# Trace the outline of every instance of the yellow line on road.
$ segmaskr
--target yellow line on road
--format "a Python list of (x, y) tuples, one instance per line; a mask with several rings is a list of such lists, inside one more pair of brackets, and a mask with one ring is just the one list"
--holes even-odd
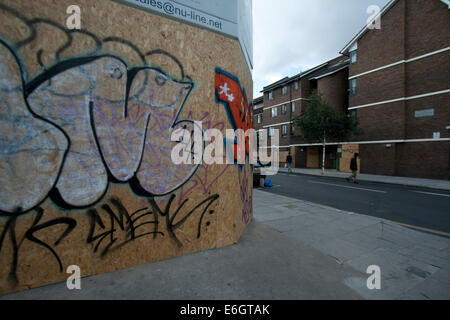
[(431, 233), (448, 237), (450, 237), (450, 233), (435, 230), (426, 228), (402, 223), (394, 221), (388, 220), (395, 224), (410, 228), (414, 229)]

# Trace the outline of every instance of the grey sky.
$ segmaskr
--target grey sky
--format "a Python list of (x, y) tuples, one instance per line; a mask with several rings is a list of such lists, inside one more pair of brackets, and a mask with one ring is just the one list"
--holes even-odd
[(254, 86), (254, 98), (261, 96), (260, 91), (266, 86), (286, 76), (291, 76), (318, 65), (339, 55), (339, 51), (362, 29), (370, 15), (365, 12), (370, 5), (377, 5), (382, 9), (390, 0), (257, 0), (253, 0), (254, 56), (254, 68), (253, 72)]

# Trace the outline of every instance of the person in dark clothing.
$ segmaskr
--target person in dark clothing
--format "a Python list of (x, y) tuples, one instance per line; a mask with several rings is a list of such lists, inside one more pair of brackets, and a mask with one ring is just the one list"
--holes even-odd
[(292, 157), (290, 153), (289, 153), (286, 159), (286, 161), (288, 168), (288, 172), (292, 172)]
[(356, 179), (357, 174), (358, 170), (358, 164), (357, 160), (359, 156), (359, 154), (357, 153), (355, 153), (353, 158), (351, 159), (350, 166), (350, 170), (352, 171), (352, 175), (346, 179), (348, 180), (346, 181), (353, 181), (354, 183), (358, 183), (358, 181)]

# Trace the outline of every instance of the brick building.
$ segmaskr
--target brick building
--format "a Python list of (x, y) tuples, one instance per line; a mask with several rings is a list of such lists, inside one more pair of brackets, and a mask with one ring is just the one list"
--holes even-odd
[[(292, 77), (287, 77), (268, 86), (263, 88), (263, 112), (255, 110), (255, 130), (267, 129), (270, 136), (273, 129), (278, 129), (280, 134), (280, 164), (284, 165), (287, 154), (291, 152), (294, 161), (293, 167), (301, 167), (318, 168), (322, 158), (321, 146), (310, 144), (302, 139), (298, 128), (293, 125), (294, 120), (299, 116), (306, 107), (308, 98), (314, 90), (318, 90), (330, 104), (345, 113), (348, 105), (348, 71), (349, 61), (348, 57), (342, 55), (334, 59)], [(336, 160), (337, 146), (327, 147), (327, 167), (336, 167)]]
[[(283, 79), (264, 88), (264, 108), (263, 121), (257, 128), (280, 128), (280, 161), (283, 162), (288, 151), (293, 153), (295, 167), (318, 168), (321, 161), (321, 148), (319, 144), (309, 144), (302, 140), (291, 124), (306, 104), (305, 100), (316, 87), (329, 103), (343, 112), (347, 112), (358, 118), (363, 133), (346, 141), (327, 144), (326, 167), (347, 171), (349, 159), (354, 152), (359, 152), (361, 157), (360, 171), (364, 173), (442, 179), (450, 179), (450, 77), (450, 13), (448, 5), (439, 0), (392, 0), (379, 13), (381, 29), (365, 27), (341, 50), (342, 56), (296, 76)], [(294, 109), (289, 105), (295, 103)]]
[(353, 143), (357, 142), (361, 156), (361, 171), (365, 173), (418, 177), (423, 178), (449, 179), (450, 79), (450, 13), (448, 5), (439, 0), (392, 0), (380, 13), (381, 29), (362, 29), (345, 47), (340, 53), (351, 56), (351, 64), (349, 68), (349, 111), (356, 115), (364, 132), (362, 136), (352, 138)]
[(253, 122), (255, 127), (257, 130), (261, 127), (263, 119), (263, 109), (264, 105), (263, 96), (262, 96), (253, 100), (253, 112), (254, 118)]

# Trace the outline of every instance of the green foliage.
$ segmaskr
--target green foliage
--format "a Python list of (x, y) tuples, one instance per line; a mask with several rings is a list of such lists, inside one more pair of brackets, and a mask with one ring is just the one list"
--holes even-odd
[(304, 113), (293, 122), (298, 127), (299, 127), (302, 133), (302, 137), (309, 142), (322, 142), (326, 139), (328, 141), (332, 140), (339, 141), (343, 141), (352, 133), (358, 133), (358, 121), (354, 118), (346, 114), (339, 112), (325, 101), (320, 93), (314, 92), (309, 99), (308, 105)]

